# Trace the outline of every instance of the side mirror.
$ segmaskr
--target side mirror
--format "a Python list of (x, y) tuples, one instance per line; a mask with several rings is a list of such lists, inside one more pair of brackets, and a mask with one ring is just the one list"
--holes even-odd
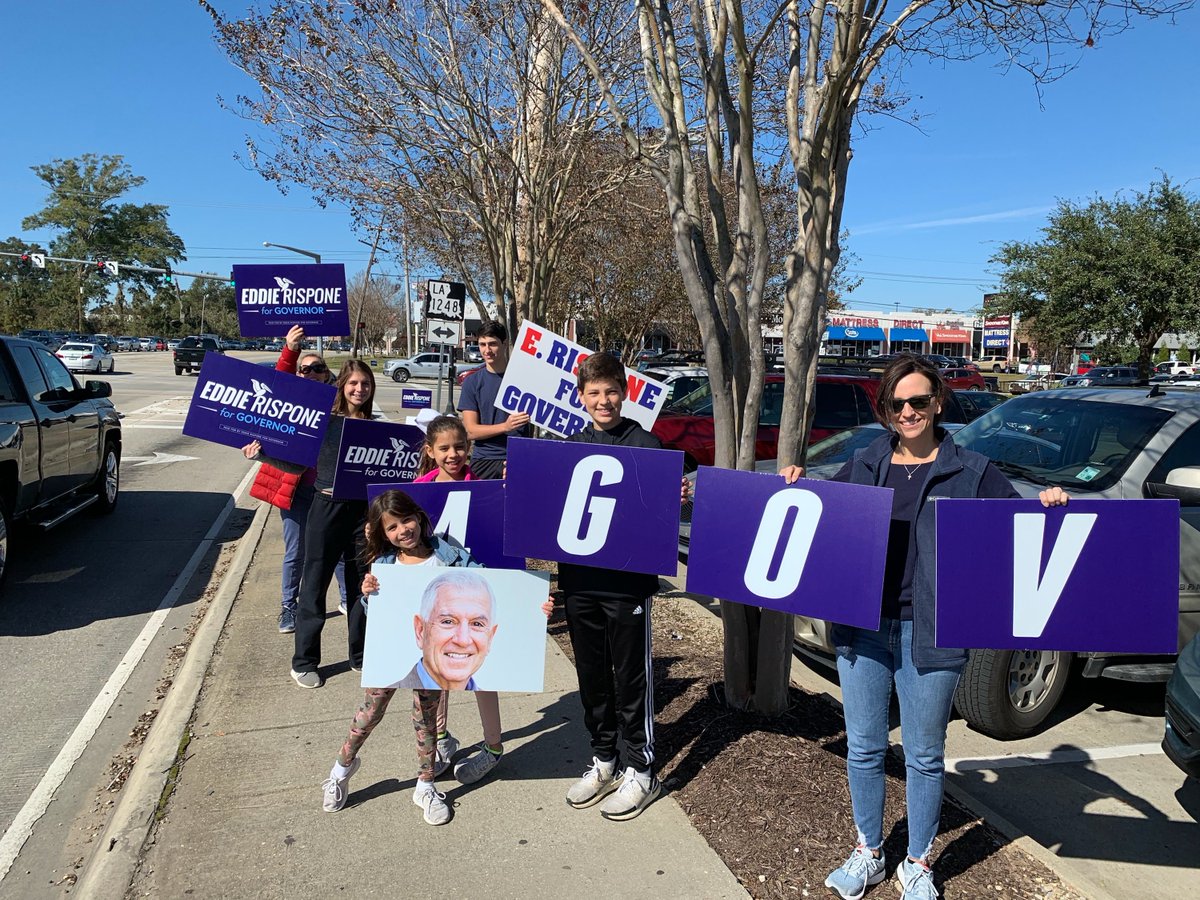
[(1200, 465), (1175, 468), (1169, 472), (1164, 483), (1146, 483), (1145, 490), (1147, 497), (1155, 499), (1176, 499), (1184, 506), (1200, 506)]
[(84, 386), (86, 392), (91, 396), (97, 398), (108, 398), (112, 396), (112, 388), (110, 383), (104, 381), (94, 380), (87, 380)]

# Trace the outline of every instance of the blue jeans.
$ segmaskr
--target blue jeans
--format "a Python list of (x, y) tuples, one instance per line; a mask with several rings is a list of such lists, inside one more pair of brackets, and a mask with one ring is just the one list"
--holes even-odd
[(902, 739), (905, 757), (909, 857), (926, 861), (938, 831), (944, 784), (944, 743), (954, 695), (962, 667), (917, 669), (912, 662), (912, 621), (883, 618), (878, 632), (855, 628), (848, 652), (839, 652), (837, 662), (842, 690), (847, 735), (849, 784), (859, 843), (873, 850), (882, 847), (885, 785), (884, 763), (888, 745), (889, 703), (893, 682), (899, 699)]
[[(298, 485), (290, 510), (280, 509), (284, 543), (284, 555), (282, 565), (282, 606), (294, 610), (297, 605), (300, 583), (305, 561), (303, 531), (314, 496), (314, 488), (310, 485)], [(344, 564), (339, 561), (335, 573), (342, 601), (346, 599)]]

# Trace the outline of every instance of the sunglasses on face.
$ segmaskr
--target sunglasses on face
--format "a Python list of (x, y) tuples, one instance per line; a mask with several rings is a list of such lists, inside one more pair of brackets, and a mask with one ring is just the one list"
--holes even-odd
[(301, 374), (311, 374), (309, 373), (323, 374), (329, 371), (328, 366), (324, 363), (312, 363), (314, 364), (302, 365), (298, 368)]
[(893, 398), (890, 402), (891, 409), (894, 414), (900, 414), (903, 410), (906, 404), (916, 411), (924, 410), (930, 406), (934, 398), (934, 394), (925, 394), (906, 398)]

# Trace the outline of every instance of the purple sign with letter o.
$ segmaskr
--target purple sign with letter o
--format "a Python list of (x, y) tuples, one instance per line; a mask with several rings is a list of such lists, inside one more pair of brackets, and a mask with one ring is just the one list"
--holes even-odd
[(410, 482), (416, 477), (425, 441), (425, 434), (417, 426), (365, 419), (347, 418), (344, 423), (332, 491), (335, 499), (366, 499), (369, 484)]
[(696, 484), (688, 559), (687, 591), (874, 630), (880, 622), (883, 576), (893, 493), (890, 489), (803, 479), (790, 486), (778, 475), (700, 467)]
[(434, 528), (434, 534), (447, 534), (470, 552), (475, 559), (489, 568), (525, 569), (525, 558), (505, 556), (503, 545), (505, 486), (504, 481), (472, 480), (473, 481), (382, 484), (368, 485), (368, 500), (373, 502), (377, 496), (387, 490), (400, 490), (409, 495), (428, 515)]
[(1037, 649), (1080, 652), (1175, 653), (1178, 648), (1180, 529), (1178, 500), (1071, 500), (1066, 507), (1045, 508), (1036, 500), (937, 499), (937, 646), (952, 648)]
[(237, 265), (233, 267), (233, 277), (236, 288), (239, 328), (242, 335), (248, 337), (282, 337), (295, 325), (302, 326), (308, 336), (341, 336), (350, 334), (349, 312), (344, 264), (297, 264)]
[(183, 434), (231, 447), (242, 447), (258, 439), (264, 454), (307, 467), (315, 466), (337, 393), (333, 386), (216, 353), (207, 353), (204, 359), (183, 429)]
[(683, 457), (682, 452), (554, 440), (510, 438), (508, 442), (504, 547), (507, 554), (650, 574), (674, 574), (678, 568), (677, 549)]

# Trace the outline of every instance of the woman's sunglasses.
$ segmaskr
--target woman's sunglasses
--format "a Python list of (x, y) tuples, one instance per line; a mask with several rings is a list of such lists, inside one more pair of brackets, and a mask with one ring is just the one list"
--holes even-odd
[(893, 398), (890, 402), (891, 409), (893, 413), (898, 414), (902, 412), (906, 404), (916, 411), (924, 410), (929, 407), (934, 398), (934, 394), (925, 394), (906, 398)]
[(301, 365), (298, 371), (302, 374), (311, 374), (309, 373), (323, 374), (329, 371), (328, 366), (324, 363), (315, 363), (307, 365)]

